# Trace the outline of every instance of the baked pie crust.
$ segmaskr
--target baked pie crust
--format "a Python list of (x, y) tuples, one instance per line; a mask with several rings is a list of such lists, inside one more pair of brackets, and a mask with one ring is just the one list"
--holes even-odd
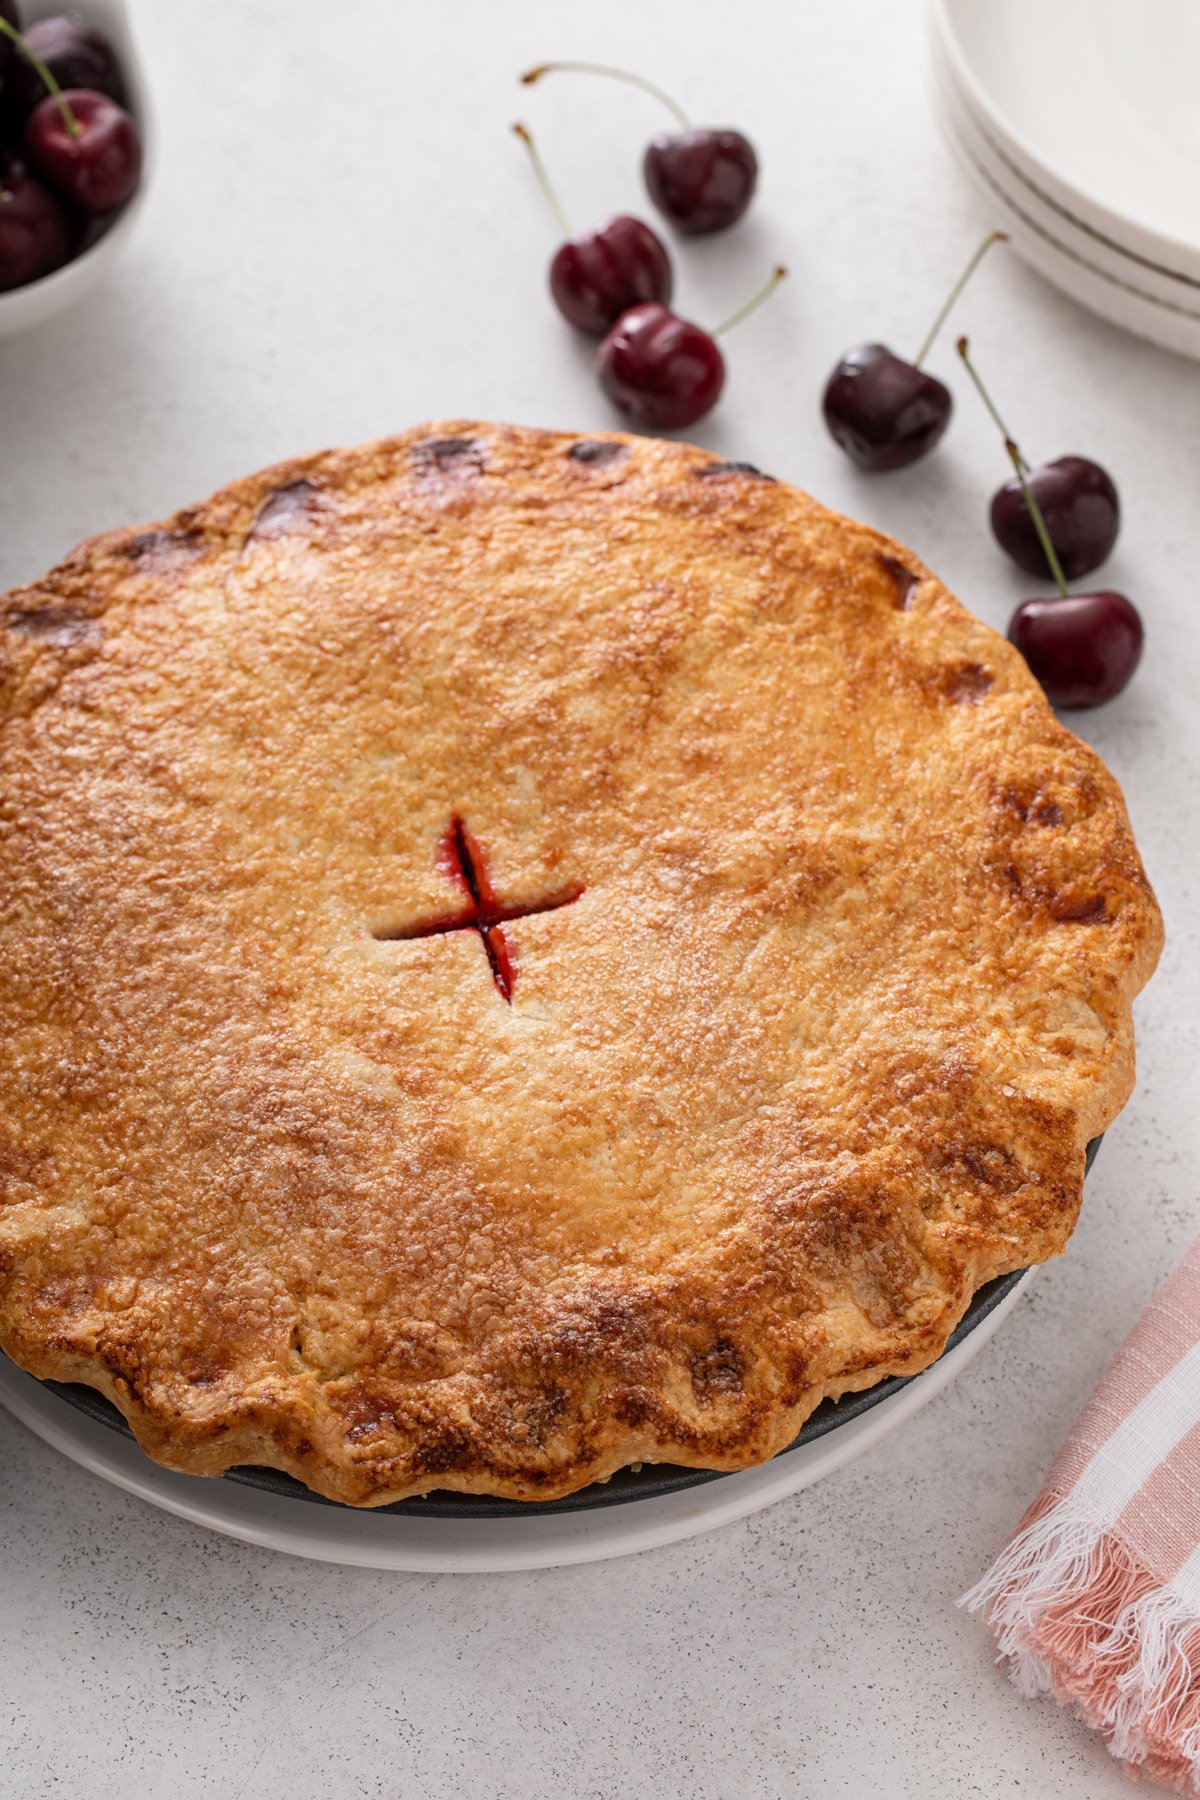
[(1130, 1003), (1156, 962), (1161, 926), (1116, 785), (1093, 753), (1057, 722), (1016, 651), (965, 612), (908, 550), (754, 471), (684, 445), (457, 422), (267, 470), (154, 528), (105, 535), (0, 604), (0, 1345), (32, 1374), (100, 1388), (160, 1463), (207, 1476), (247, 1462), (282, 1468), (328, 1498), (370, 1507), (438, 1487), (533, 1500), (566, 1494), (637, 1459), (738, 1470), (786, 1446), (818, 1402), (934, 1360), (981, 1282), (1061, 1251), (1080, 1207), (1085, 1146), (1117, 1114), (1134, 1080)]

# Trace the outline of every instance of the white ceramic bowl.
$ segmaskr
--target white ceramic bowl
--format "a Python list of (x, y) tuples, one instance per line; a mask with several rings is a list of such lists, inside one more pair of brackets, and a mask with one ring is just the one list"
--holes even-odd
[(130, 28), (124, 0), (24, 0), (21, 13), (26, 24), (65, 11), (77, 11), (109, 39), (121, 63), (126, 78), (130, 109), (138, 122), (143, 144), (143, 167), (139, 187), (100, 237), (65, 266), (23, 287), (0, 293), (0, 338), (40, 324), (79, 300), (95, 286), (119, 255), (133, 229), (153, 173), (156, 143), (143, 74)]

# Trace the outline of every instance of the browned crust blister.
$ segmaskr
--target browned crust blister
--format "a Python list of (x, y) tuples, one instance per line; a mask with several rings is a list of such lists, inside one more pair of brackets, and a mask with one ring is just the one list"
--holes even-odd
[[(1133, 1085), (1132, 1000), (1157, 959), (1161, 928), (1116, 785), (1095, 756), (1056, 721), (1016, 652), (967, 614), (910, 552), (755, 471), (676, 444), (456, 422), (262, 471), (159, 526), (95, 538), (39, 582), (0, 599), (0, 1346), (31, 1373), (99, 1387), (167, 1466), (209, 1475), (243, 1462), (282, 1468), (331, 1498), (371, 1506), (438, 1487), (532, 1499), (561, 1495), (639, 1459), (734, 1470), (787, 1444), (820, 1399), (923, 1367), (937, 1356), (981, 1282), (1062, 1250), (1079, 1210), (1085, 1143), (1111, 1122)], [(550, 894), (572, 902), (510, 922), (517, 983), (506, 1001), (472, 930), (425, 934), (462, 903), (438, 849), (455, 817), (482, 847), (497, 894), (519, 910)]]

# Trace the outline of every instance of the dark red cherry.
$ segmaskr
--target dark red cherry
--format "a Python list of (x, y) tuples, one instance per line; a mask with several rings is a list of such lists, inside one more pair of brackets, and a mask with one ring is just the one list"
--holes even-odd
[(1057, 597), (1026, 600), (1015, 611), (1009, 625), (1008, 639), (1019, 649), (1052, 703), (1060, 708), (1087, 708), (1119, 695), (1134, 673), (1141, 655), (1144, 633), (1139, 613), (1126, 596), (1110, 589), (1071, 595), (1065, 573), (1033, 482), (1034, 475), (996, 406), (971, 357), (967, 338), (959, 337), (956, 352), (1002, 436), (1030, 524), (1038, 536), (1047, 567), (1060, 591)]
[[(1095, 570), (1107, 559), (1119, 532), (1120, 513), (1117, 489), (1106, 471), (1092, 460), (1072, 454), (1030, 469), (1024, 477), (1039, 507), (1066, 580), (1075, 580)], [(991, 502), (991, 525), (998, 542), (1021, 568), (1034, 575), (1049, 577), (1052, 573), (1019, 480), (1014, 476), (998, 489)]]
[(91, 215), (108, 213), (125, 202), (136, 188), (141, 168), (141, 139), (132, 117), (107, 96), (84, 89), (70, 89), (57, 96), (46, 95), (27, 119), (24, 137), (24, 154), (33, 171), (58, 193)]
[(907, 466), (931, 450), (945, 432), (952, 410), (952, 395), (942, 382), (879, 344), (865, 344), (849, 352), (836, 364), (823, 393), (823, 413), (831, 435), (861, 469), (874, 472)]
[(943, 383), (925, 372), (923, 365), (951, 309), (993, 244), (1007, 240), (1005, 232), (991, 231), (976, 248), (944, 300), (915, 357), (908, 362), (877, 342), (858, 346), (843, 356), (829, 377), (823, 395), (824, 418), (832, 437), (861, 469), (873, 472), (901, 468), (919, 459), (935, 446), (947, 428), (952, 410), (952, 395)]
[(647, 188), (655, 206), (683, 232), (698, 236), (723, 230), (741, 218), (749, 206), (757, 185), (758, 163), (754, 147), (741, 132), (728, 128), (701, 127), (655, 137), (645, 152), (643, 168)]
[(638, 424), (653, 429), (676, 429), (696, 422), (716, 404), (725, 382), (725, 363), (714, 336), (655, 302), (634, 307), (617, 321), (597, 349), (595, 366), (600, 383), (614, 403)]
[(550, 267), (550, 288), (558, 309), (571, 324), (593, 336), (602, 337), (623, 313), (643, 302), (669, 303), (673, 285), (671, 265), (663, 244), (647, 224), (629, 215), (617, 215), (597, 230), (568, 239), (555, 254)]
[(25, 285), (61, 266), (71, 255), (71, 230), (60, 200), (15, 161), (0, 169), (0, 292)]
[(540, 63), (520, 76), (523, 85), (532, 85), (550, 73), (568, 71), (612, 78), (650, 93), (671, 112), (681, 129), (652, 140), (643, 158), (644, 179), (653, 202), (680, 230), (695, 235), (717, 232), (742, 218), (755, 192), (759, 166), (754, 148), (744, 134), (731, 128), (694, 127), (675, 100), (650, 80), (620, 68), (586, 61)]
[(1140, 614), (1127, 597), (1113, 590), (1027, 600), (1015, 610), (1006, 635), (1022, 654), (1053, 705), (1067, 710), (1093, 707), (1120, 694), (1132, 676), (1142, 653), (1144, 633)]
[(716, 340), (762, 305), (786, 276), (787, 268), (777, 265), (762, 288), (710, 333), (656, 303), (636, 306), (620, 318), (598, 347), (595, 365), (601, 385), (618, 406), (640, 424), (657, 429), (672, 429), (694, 423), (714, 406), (723, 389), (726, 367)]
[(574, 235), (533, 136), (526, 124), (516, 123), (512, 131), (522, 141), (547, 202), (567, 240), (556, 253), (550, 265), (550, 287), (556, 306), (569, 323), (590, 334), (601, 338), (624, 311), (644, 302), (670, 302), (673, 282), (670, 261), (660, 238), (643, 222), (629, 215), (617, 215), (595, 231)]
[[(24, 35), (29, 47), (47, 67), (61, 89), (84, 88), (105, 94), (121, 105), (126, 103), (126, 86), (119, 62), (108, 40), (76, 14), (54, 16), (32, 23)], [(8, 133), (17, 138), (26, 119), (47, 94), (46, 84), (32, 63), (23, 54), (17, 54), (0, 100), (0, 116)]]

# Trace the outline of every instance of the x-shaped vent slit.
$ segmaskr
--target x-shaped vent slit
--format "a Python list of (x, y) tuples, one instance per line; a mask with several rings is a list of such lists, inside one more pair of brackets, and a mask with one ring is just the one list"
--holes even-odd
[(425, 920), (375, 930), (373, 936), (382, 941), (412, 940), (464, 930), (475, 930), (482, 942), (495, 985), (506, 1002), (510, 1003), (518, 972), (515, 950), (505, 926), (516, 920), (556, 910), (573, 903), (585, 892), (583, 886), (575, 883), (532, 901), (507, 903), (497, 896), (488, 871), (486, 856), (460, 816), (454, 815), (441, 841), (436, 859), (438, 867), (462, 890), (463, 900), (460, 908)]

